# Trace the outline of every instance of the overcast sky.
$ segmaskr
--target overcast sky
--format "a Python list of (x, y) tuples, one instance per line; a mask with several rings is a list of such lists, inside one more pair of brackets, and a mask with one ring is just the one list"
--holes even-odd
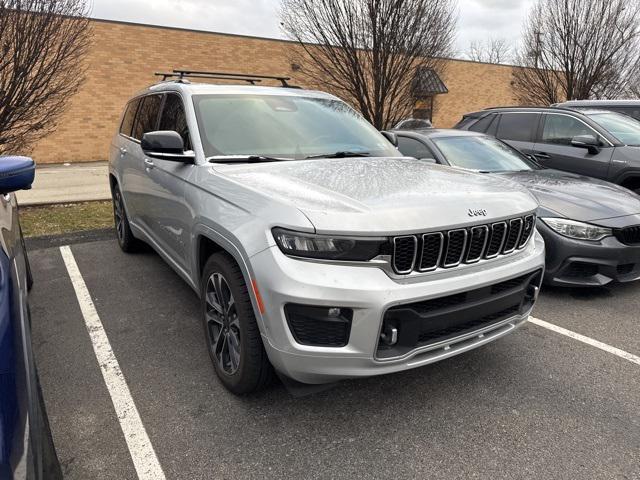
[[(282, 36), (278, 25), (277, 10), (280, 0), (94, 0), (93, 16), (98, 18), (119, 20), (203, 30), (277, 38)], [(483, 40), (490, 37), (505, 38), (512, 45), (517, 44), (522, 24), (532, 0), (458, 0), (459, 10), (458, 33), (455, 47), (458, 52), (463, 53), (468, 49), (469, 42), (473, 40)]]

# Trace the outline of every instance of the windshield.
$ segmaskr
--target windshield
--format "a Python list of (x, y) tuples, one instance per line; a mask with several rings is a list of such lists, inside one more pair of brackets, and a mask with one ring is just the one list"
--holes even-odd
[(492, 137), (486, 136), (460, 136), (456, 137), (444, 137), (432, 139), (447, 161), (453, 166), (469, 169), (490, 172), (520, 171), (538, 169), (536, 165), (514, 149), (502, 142)]
[(636, 146), (640, 146), (640, 122), (626, 115), (612, 112), (594, 113), (589, 115), (591, 119), (600, 125), (614, 136), (621, 142), (627, 145)]
[(316, 155), (330, 155), (340, 151), (373, 156), (402, 156), (373, 126), (343, 102), (333, 99), (279, 95), (195, 95), (194, 104), (204, 151), (207, 157), (231, 155), (252, 155), (294, 159), (300, 159)]

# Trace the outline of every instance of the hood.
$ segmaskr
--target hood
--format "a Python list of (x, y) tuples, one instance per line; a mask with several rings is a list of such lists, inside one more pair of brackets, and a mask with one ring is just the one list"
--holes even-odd
[(574, 220), (590, 222), (638, 214), (640, 213), (640, 196), (620, 186), (607, 182), (566, 172), (550, 169), (534, 170), (535, 171), (500, 173), (499, 175), (516, 181), (527, 188), (535, 196), (539, 203), (543, 214), (546, 210)]
[(407, 158), (364, 158), (324, 159), (243, 165), (215, 165), (215, 170), (229, 179), (281, 203), (296, 207), (309, 219), (318, 231), (326, 232), (382, 234), (418, 232), (434, 228), (445, 228), (487, 222), (497, 219), (519, 215), (536, 210), (537, 202), (525, 189), (513, 182), (496, 177), (460, 171)]

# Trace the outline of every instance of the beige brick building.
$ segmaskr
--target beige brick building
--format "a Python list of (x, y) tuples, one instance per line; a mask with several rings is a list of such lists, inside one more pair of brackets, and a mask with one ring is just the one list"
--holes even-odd
[[(36, 145), (33, 155), (36, 161), (42, 163), (95, 161), (107, 159), (109, 143), (114, 132), (123, 106), (133, 93), (155, 82), (154, 72), (182, 68), (197, 70), (224, 71), (291, 76), (295, 80), (296, 72), (291, 69), (290, 53), (294, 45), (286, 41), (99, 20), (93, 20), (93, 42), (87, 58), (87, 78), (81, 89), (70, 101), (56, 131)], [(434, 124), (441, 127), (449, 127), (456, 123), (465, 112), (490, 106), (511, 104), (515, 102), (511, 88), (512, 67), (449, 59), (443, 80), (449, 90), (448, 94), (438, 96), (435, 103)]]

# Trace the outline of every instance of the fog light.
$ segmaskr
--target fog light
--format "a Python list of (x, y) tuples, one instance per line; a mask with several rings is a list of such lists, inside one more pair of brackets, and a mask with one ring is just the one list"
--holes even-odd
[(295, 304), (287, 304), (284, 309), (286, 318), (291, 332), (297, 342), (304, 345), (338, 347), (348, 345), (353, 314), (353, 310), (349, 308), (337, 307), (326, 307)]

